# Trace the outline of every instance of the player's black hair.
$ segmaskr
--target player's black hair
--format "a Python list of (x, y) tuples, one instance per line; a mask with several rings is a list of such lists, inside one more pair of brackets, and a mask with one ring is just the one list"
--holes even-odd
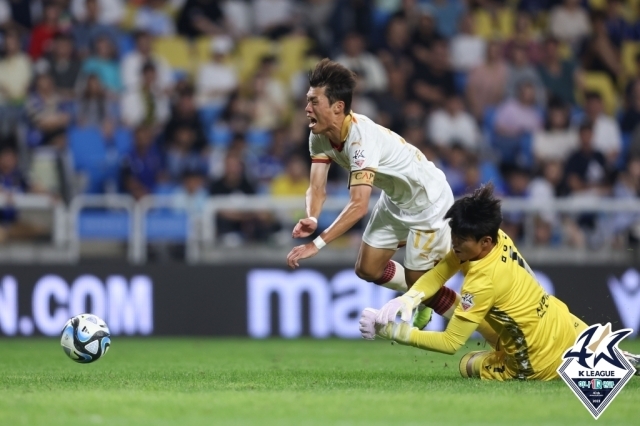
[(489, 183), (475, 190), (471, 195), (468, 195), (454, 202), (453, 206), (447, 211), (445, 218), (449, 220), (449, 224), (454, 235), (464, 239), (473, 238), (477, 241), (486, 236), (490, 236), (494, 242), (498, 241), (498, 233), (500, 225), (502, 221), (501, 206), (501, 201), (494, 197), (493, 192), (494, 188), (493, 184)]
[(344, 102), (344, 113), (349, 114), (351, 110), (353, 92), (356, 85), (356, 77), (354, 73), (342, 65), (326, 58), (317, 63), (314, 69), (309, 72), (309, 85), (314, 88), (325, 88), (325, 94), (328, 99), (330, 105), (334, 104), (337, 100)]

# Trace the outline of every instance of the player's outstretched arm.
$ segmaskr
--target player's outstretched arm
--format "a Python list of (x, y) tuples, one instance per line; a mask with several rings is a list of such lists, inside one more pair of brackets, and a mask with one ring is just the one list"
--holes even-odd
[(330, 163), (322, 162), (313, 162), (311, 166), (310, 175), (310, 185), (306, 193), (306, 209), (307, 217), (300, 220), (294, 227), (292, 234), (293, 238), (304, 238), (310, 236), (317, 228), (317, 219), (322, 211), (322, 207), (326, 199), (326, 189), (327, 179)]
[(336, 219), (320, 236), (327, 244), (344, 234), (350, 229), (361, 219), (367, 214), (372, 190), (372, 187), (367, 185), (360, 185), (350, 187), (350, 198), (349, 202), (342, 211), (340, 215)]
[(454, 315), (444, 332), (421, 331), (410, 323), (403, 321), (397, 322), (393, 321), (386, 324), (381, 324), (375, 321), (379, 312), (372, 308), (367, 308), (361, 313), (360, 324), (360, 331), (363, 338), (369, 340), (373, 340), (376, 336), (402, 344), (416, 347), (421, 349), (448, 354), (454, 354), (463, 346), (479, 325), (462, 317)]
[(448, 324), (445, 332), (422, 331), (416, 328), (411, 330), (407, 344), (421, 349), (448, 354), (454, 354), (466, 343), (478, 326), (478, 324), (456, 315), (454, 315)]
[(322, 247), (342, 235), (351, 228), (361, 219), (367, 214), (372, 187), (367, 185), (359, 185), (350, 187), (350, 200), (336, 220), (318, 237), (314, 241), (310, 243), (294, 247), (287, 257), (287, 263), (292, 268), (299, 267), (299, 260), (305, 259), (315, 256)]

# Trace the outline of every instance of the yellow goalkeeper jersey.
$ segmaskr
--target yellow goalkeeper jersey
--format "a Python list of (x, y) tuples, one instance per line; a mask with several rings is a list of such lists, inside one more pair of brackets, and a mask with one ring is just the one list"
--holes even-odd
[[(499, 242), (487, 256), (480, 260), (458, 263), (461, 271), (465, 277), (461, 291), (461, 300), (454, 312), (454, 316), (458, 316), (478, 324), (485, 319), (499, 336), (497, 351), (503, 351), (512, 360), (511, 365), (515, 368), (514, 377), (523, 379), (532, 378), (542, 371), (558, 365), (565, 350), (574, 344), (576, 336), (575, 318), (564, 303), (547, 293), (537, 281), (534, 274), (526, 262), (519, 254), (514, 243), (503, 231), (499, 231)], [(453, 259), (446, 259), (451, 266)], [(455, 256), (452, 251), (448, 256)]]

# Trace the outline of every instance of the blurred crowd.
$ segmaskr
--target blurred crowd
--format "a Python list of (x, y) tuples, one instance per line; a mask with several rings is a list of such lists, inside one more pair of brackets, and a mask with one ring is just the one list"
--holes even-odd
[[(148, 194), (174, 194), (176, 207), (199, 213), (209, 195), (238, 194), (304, 195), (308, 184), (308, 129), (304, 111), (308, 69), (321, 57), (331, 57), (356, 72), (359, 80), (352, 108), (405, 137), (443, 170), (457, 197), (492, 180), (501, 195), (547, 202), (558, 197), (637, 198), (640, 193), (640, 0), (130, 0), (0, 0), (0, 193), (44, 193), (68, 203), (74, 195), (85, 193), (127, 193), (138, 199)], [(638, 215), (558, 215), (551, 212), (536, 216), (532, 243), (541, 245), (568, 244), (579, 247), (635, 244), (640, 238)], [(270, 214), (222, 211), (217, 225), (227, 244), (269, 240), (280, 231), (288, 233), (280, 219)], [(0, 238), (28, 236), (38, 231), (24, 226), (13, 208), (0, 209)], [(331, 167), (328, 195), (348, 196), (345, 172)], [(505, 214), (503, 228), (516, 239), (523, 237), (525, 215)], [(338, 213), (328, 211), (321, 219), (321, 228), (329, 224)]]

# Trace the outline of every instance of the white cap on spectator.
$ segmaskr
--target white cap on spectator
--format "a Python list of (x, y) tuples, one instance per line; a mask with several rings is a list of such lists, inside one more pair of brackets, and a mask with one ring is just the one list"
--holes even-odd
[(233, 40), (228, 36), (216, 36), (211, 42), (211, 49), (212, 53), (224, 54), (228, 54), (232, 50), (233, 46)]

